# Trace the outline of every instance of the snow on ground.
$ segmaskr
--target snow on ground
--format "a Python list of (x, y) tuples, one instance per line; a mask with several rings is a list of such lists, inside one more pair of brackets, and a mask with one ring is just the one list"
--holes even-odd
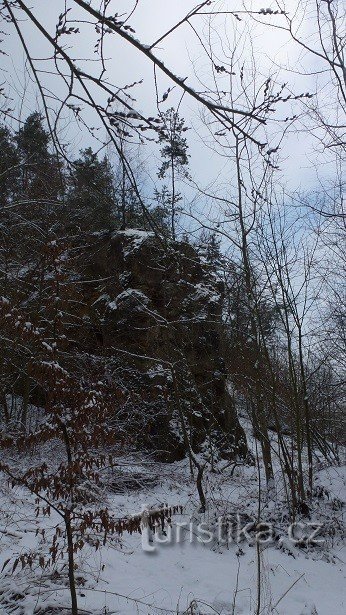
[[(138, 534), (112, 538), (97, 551), (91, 547), (84, 548), (79, 557), (79, 568), (76, 572), (79, 584), (78, 595), (80, 612), (98, 614), (147, 615), (175, 613), (186, 614), (252, 615), (256, 612), (258, 551), (253, 541), (220, 545), (216, 539), (208, 544), (201, 544), (196, 538), (198, 521), (204, 522), (211, 528), (214, 517), (224, 510), (239, 511), (251, 518), (256, 515), (258, 490), (257, 470), (254, 466), (236, 467), (232, 476), (230, 467), (221, 473), (207, 473), (204, 483), (209, 507), (205, 514), (199, 513), (195, 486), (189, 475), (188, 465), (185, 461), (170, 465), (137, 463), (126, 467), (127, 477), (137, 477), (132, 486), (143, 476), (152, 482), (143, 480), (143, 488), (108, 493), (108, 503), (117, 517), (140, 512), (144, 506), (154, 507), (164, 503), (184, 506), (183, 513), (173, 517), (173, 537), (176, 533), (176, 524), (186, 522), (186, 527), (180, 531), (180, 541), (174, 540), (169, 544), (145, 543), (156, 549), (151, 553), (142, 549), (143, 538)], [(312, 514), (312, 519), (334, 522), (336, 518), (339, 524), (334, 536), (329, 533), (324, 546), (301, 549), (286, 540), (261, 546), (261, 614), (292, 615), (342, 615), (346, 614), (345, 577), (345, 549), (340, 528), (343, 518), (341, 500), (345, 501), (346, 467), (325, 467), (318, 472), (315, 483), (325, 488)], [(20, 570), (20, 566), (12, 573), (12, 562), (18, 554), (39, 548), (43, 553), (48, 547), (34, 535), (38, 526), (44, 524), (49, 532), (56, 519), (35, 519), (33, 502), (18, 488), (13, 490), (4, 485), (0, 503), (0, 570), (8, 558), (13, 557), (2, 572), (0, 584), (0, 612), (5, 614), (63, 613), (69, 602), (66, 586), (66, 570), (55, 571), (35, 568)], [(275, 490), (268, 496), (264, 495), (261, 519), (275, 519), (283, 534), (286, 523), (280, 515), (283, 509), (280, 499), (280, 485), (277, 479)], [(191, 543), (189, 521), (194, 520)]]
[[(131, 538), (125, 538), (123, 552), (108, 548), (103, 557), (107, 564), (103, 573), (101, 585), (108, 593), (102, 597), (111, 611), (129, 615), (136, 612), (143, 613), (160, 612), (139, 604), (116, 597), (111, 592), (120, 593), (149, 604), (153, 604), (165, 612), (184, 613), (194, 599), (199, 605), (200, 611), (196, 610), (191, 612), (250, 615), (256, 611), (257, 572), (256, 548), (244, 542), (221, 549), (198, 543), (190, 544), (188, 535), (180, 544), (158, 545), (153, 553), (144, 552), (141, 547), (141, 538), (137, 535)], [(262, 551), (263, 600), (262, 613), (272, 612), (284, 615), (303, 615), (317, 613), (321, 615), (341, 615), (346, 612), (345, 575), (343, 564), (346, 554), (341, 545), (337, 543), (332, 551), (333, 561), (324, 561), (325, 553), (306, 553), (292, 547), (293, 556), (271, 546)], [(168, 501), (173, 504), (183, 501), (190, 510), (197, 506), (193, 486), (186, 478), (187, 469), (176, 463), (176, 475), (172, 472), (171, 480), (164, 479), (154, 492), (114, 498), (114, 505), (125, 511), (137, 511), (148, 501), (152, 504)], [(221, 486), (221, 493), (228, 502), (252, 499), (255, 482), (252, 475), (253, 469), (246, 468), (244, 473), (241, 468), (228, 490)], [(327, 483), (345, 484), (346, 468), (332, 468), (323, 471), (321, 478), (329, 477)], [(218, 486), (209, 484), (209, 497), (219, 497)], [(88, 609), (91, 605), (91, 596), (87, 593), (82, 604)], [(92, 596), (93, 608), (100, 607), (100, 600)], [(199, 516), (208, 520), (208, 513)], [(284, 594), (296, 582), (291, 590)]]

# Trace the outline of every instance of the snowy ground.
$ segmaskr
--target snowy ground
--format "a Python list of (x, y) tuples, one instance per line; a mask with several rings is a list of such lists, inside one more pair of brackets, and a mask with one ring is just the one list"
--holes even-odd
[[(244, 540), (239, 544), (220, 545), (215, 538), (210, 544), (199, 543), (195, 536), (191, 544), (189, 526), (181, 532), (181, 540), (166, 544), (149, 543), (156, 548), (152, 553), (145, 552), (142, 547), (142, 537), (138, 534), (111, 539), (98, 552), (88, 546), (81, 553), (77, 575), (80, 584), (78, 594), (80, 612), (129, 615), (137, 613), (147, 615), (175, 613), (232, 615), (256, 613), (258, 552), (255, 544)], [(312, 513), (312, 519), (321, 521), (329, 528), (322, 546), (301, 549), (284, 539), (285, 530), (280, 483), (263, 503), (261, 519), (274, 520), (282, 539), (261, 547), (261, 614), (302, 615), (341, 615), (346, 614), (345, 577), (345, 548), (342, 543), (343, 510), (340, 502), (346, 500), (346, 467), (325, 467), (318, 472), (316, 484), (325, 488)], [(62, 613), (69, 603), (66, 585), (66, 569), (57, 571), (25, 568), (22, 572), (19, 567), (12, 573), (13, 562), (18, 554), (39, 548), (43, 553), (49, 547), (35, 536), (38, 525), (46, 524), (48, 536), (55, 519), (34, 519), (33, 503), (24, 492), (4, 487), (0, 504), (2, 519), (0, 523), (0, 568), (10, 558), (1, 575), (0, 590), (0, 612), (5, 614)], [(255, 467), (237, 467), (232, 477), (230, 468), (221, 474), (207, 473), (204, 484), (209, 505), (206, 513), (199, 513), (195, 486), (189, 475), (187, 462), (170, 465), (142, 465), (131, 470), (153, 479), (156, 484), (123, 493), (108, 494), (109, 503), (117, 517), (140, 511), (145, 504), (153, 507), (163, 503), (184, 505), (183, 515), (174, 515), (174, 524), (194, 520), (193, 533), (199, 520), (212, 527), (214, 517), (224, 511), (240, 511), (250, 517), (256, 516), (258, 495), (257, 471)], [(334, 535), (331, 529), (336, 522)], [(13, 500), (9, 506), (9, 494)]]

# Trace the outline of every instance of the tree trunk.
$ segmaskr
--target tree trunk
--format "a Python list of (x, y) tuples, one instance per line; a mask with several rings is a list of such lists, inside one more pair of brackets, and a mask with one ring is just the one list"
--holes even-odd
[(74, 566), (74, 553), (73, 536), (72, 529), (71, 525), (70, 512), (67, 511), (64, 516), (68, 549), (68, 572), (69, 584), (71, 600), (71, 611), (72, 615), (78, 615), (78, 609), (76, 587), (75, 581)]

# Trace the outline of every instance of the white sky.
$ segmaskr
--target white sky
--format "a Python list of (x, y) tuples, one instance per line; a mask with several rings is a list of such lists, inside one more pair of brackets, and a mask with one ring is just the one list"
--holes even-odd
[[(218, 35), (224, 41), (228, 36), (230, 45), (248, 63), (251, 57), (250, 34), (253, 43), (256, 66), (262, 83), (268, 75), (277, 71), (277, 65), (288, 64), (293, 68), (297, 66), (300, 50), (288, 40), (284, 33), (255, 24), (251, 19), (240, 14), (243, 21), (239, 22), (232, 16), (218, 18), (213, 24), (213, 53), (219, 53)], [(130, 92), (136, 97), (138, 107), (149, 116), (157, 113), (153, 77), (153, 68), (150, 62), (134, 49), (112, 35), (107, 42), (105, 55), (111, 59), (108, 65), (110, 80), (120, 86), (142, 79), (144, 83)], [(201, 51), (201, 47), (189, 26), (185, 24), (165, 41), (157, 53), (174, 73), (182, 77), (187, 77), (189, 84), (201, 89), (198, 79), (210, 84), (210, 65)], [(145, 43), (151, 43), (196, 5), (195, 0), (139, 0), (136, 12), (129, 22), (136, 31), (135, 37)], [(203, 145), (207, 133), (201, 124), (196, 103), (185, 97), (180, 109), (181, 114), (192, 128), (188, 135), (191, 157), (191, 172), (198, 182), (207, 184), (217, 176), (225, 177), (230, 171), (230, 165)], [(281, 157), (281, 178), (292, 189), (310, 189), (316, 186), (316, 173), (313, 164), (318, 161), (314, 140), (305, 132), (295, 133), (287, 138)], [(4, 50), (9, 54), (7, 58), (2, 57), (2, 67), (5, 71), (1, 81), (9, 81), (11, 85), (9, 93), (19, 104), (22, 120), (35, 106), (41, 108), (36, 88), (24, 73), (24, 56), (17, 37), (12, 31), (11, 37), (5, 40)], [(53, 35), (58, 14), (63, 10), (65, 2), (61, 0), (31, 0), (30, 4), (35, 14), (45, 22)], [(86, 26), (76, 40), (79, 46), (73, 49), (74, 56), (93, 58), (92, 48), (95, 38), (94, 31)], [(292, 91), (299, 93), (315, 89), (315, 80), (299, 77), (292, 73), (282, 72), (279, 82), (290, 82)], [(72, 143), (72, 147), (75, 151), (90, 144), (90, 137), (67, 123), (64, 138)], [(32, 28), (23, 23), (23, 31), (27, 34), (31, 51), (35, 58), (44, 55), (45, 51), (42, 40)], [(154, 152), (151, 145), (142, 150), (142, 157), (150, 161), (151, 177), (155, 177), (153, 160), (158, 159), (158, 151)], [(242, 1), (220, 0), (213, 5), (221, 10), (242, 8)], [(119, 13), (134, 5), (128, 0), (113, 0), (110, 6)], [(193, 22), (202, 34), (208, 35), (208, 18), (195, 17)], [(177, 89), (169, 96), (166, 106), (162, 105), (162, 110), (175, 105), (181, 96)], [(245, 4), (257, 10), (268, 4), (274, 9), (276, 2), (255, 1)], [(248, 31), (244, 53), (240, 54), (239, 35), (243, 28)], [(158, 84), (161, 96), (169, 84), (168, 80), (158, 73)], [(302, 4), (299, 0), (289, 0), (285, 4), (291, 14)], [(289, 108), (280, 107), (278, 111), (279, 118), (290, 115)], [(47, 84), (53, 89), (56, 85), (54, 78), (46, 75)], [(270, 132), (271, 146), (277, 145), (274, 128)], [(86, 118), (90, 125), (95, 125), (95, 119), (88, 113)], [(278, 16), (265, 18), (270, 21), (283, 19)], [(329, 166), (322, 166), (322, 173), (329, 173)], [(74, 15), (78, 18), (78, 12), (74, 10)], [(66, 45), (70, 40), (65, 36)]]

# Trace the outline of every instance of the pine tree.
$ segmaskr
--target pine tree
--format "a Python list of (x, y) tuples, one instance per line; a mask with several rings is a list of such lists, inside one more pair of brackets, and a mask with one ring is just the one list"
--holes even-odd
[(0, 162), (0, 208), (4, 206), (13, 195), (15, 191), (18, 180), (19, 172), (19, 161), (13, 136), (7, 127), (3, 126), (0, 126), (0, 149), (1, 153)]
[(13, 136), (9, 129), (4, 126), (0, 126), (0, 216), (0, 294), (7, 293), (10, 279), (13, 274), (13, 266), (16, 259), (16, 241), (14, 237), (18, 220), (14, 220), (13, 209), (5, 206), (12, 202), (16, 192), (19, 176), (19, 161)]
[(100, 161), (90, 147), (81, 151), (81, 157), (74, 164), (70, 171), (70, 189), (68, 200), (70, 221), (72, 221), (73, 226), (82, 231), (96, 231), (108, 229), (113, 227), (115, 223), (115, 199), (114, 176), (109, 162), (106, 156)]
[(159, 134), (159, 142), (163, 144), (161, 151), (162, 163), (158, 173), (158, 177), (163, 180), (169, 174), (171, 186), (169, 197), (171, 216), (171, 231), (172, 239), (176, 240), (176, 219), (178, 211), (177, 206), (181, 199), (181, 195), (177, 190), (176, 182), (178, 177), (189, 178), (188, 169), (189, 156), (188, 153), (188, 145), (184, 134), (188, 129), (184, 124), (184, 119), (180, 118), (178, 112), (171, 108), (162, 115), (163, 125)]
[(21, 173), (19, 191), (22, 198), (33, 200), (48, 200), (50, 201), (58, 199), (62, 187), (61, 182), (60, 170), (61, 165), (56, 156), (50, 152), (51, 142), (51, 134), (44, 128), (43, 119), (40, 113), (34, 111), (26, 120), (23, 126), (18, 131), (15, 137), (17, 148), (17, 153), (21, 166)]

